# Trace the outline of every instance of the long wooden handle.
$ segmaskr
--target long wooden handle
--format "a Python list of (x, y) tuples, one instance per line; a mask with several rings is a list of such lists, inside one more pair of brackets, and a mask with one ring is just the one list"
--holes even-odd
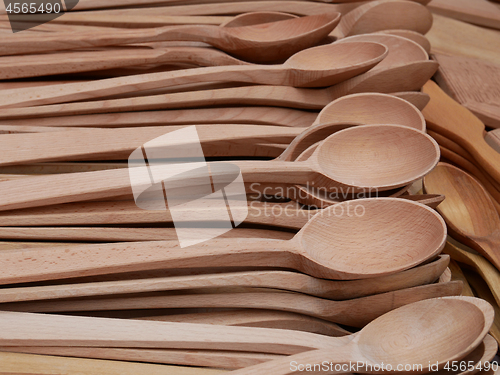
[(351, 336), (331, 337), (304, 332), (274, 329), (197, 324), (82, 317), (8, 312), (0, 312), (0, 346), (81, 346), (127, 348), (158, 348), (244, 351), (275, 354), (291, 354), (313, 349), (339, 347), (350, 340)]
[(10, 375), (14, 374), (23, 375), (31, 375), (35, 374), (42, 375), (67, 374), (94, 375), (98, 374), (103, 375), (135, 375), (139, 374), (158, 375), (217, 375), (226, 373), (225, 371), (205, 368), (137, 363), (113, 360), (102, 360), (41, 355), (17, 353), (0, 352), (0, 361), (2, 365), (0, 369), (0, 374), (5, 375)]
[[(229, 370), (237, 369), (255, 365), (277, 359), (281, 357), (280, 355), (272, 354), (241, 352), (198, 350), (152, 349), (133, 349), (111, 348), (73, 347), (45, 347), (29, 346), (27, 347), (0, 347), (0, 352), (6, 352), (49, 355), (56, 356), (112, 360), (144, 362), (159, 364), (177, 365), (214, 368)], [(213, 374), (217, 372), (207, 372), (207, 375)]]
[(148, 64), (187, 63), (203, 66), (242, 65), (249, 65), (249, 63), (237, 59), (218, 50), (210, 48), (188, 47), (170, 47), (165, 49), (142, 49), (132, 48), (115, 50), (113, 54), (108, 51), (80, 51), (69, 53), (42, 54), (38, 55), (27, 55), (22, 58), (6, 56), (0, 58), (0, 79), (13, 79), (93, 71)]
[[(0, 161), (0, 165), (19, 164), (33, 162), (67, 160), (98, 157), (102, 160), (106, 158), (127, 159), (133, 151), (147, 142), (175, 131), (185, 128), (185, 125), (178, 126), (163, 126), (117, 129), (76, 129), (72, 131), (20, 134), (0, 135), (0, 147), (3, 151)], [(265, 152), (266, 147), (259, 147), (256, 143), (290, 143), (304, 128), (294, 128), (275, 126), (234, 124), (210, 125), (197, 125), (196, 129), (205, 157), (216, 156), (228, 156), (248, 153), (252, 154)], [(272, 146), (267, 151), (272, 151)]]
[(219, 28), (209, 25), (198, 25), (194, 26), (184, 25), (182, 26), (168, 26), (154, 29), (132, 30), (114, 30), (106, 35), (101, 32), (71, 33), (65, 34), (64, 42), (59, 35), (45, 35), (42, 37), (29, 35), (13, 38), (4, 38), (0, 44), (0, 56), (28, 54), (50, 51), (67, 50), (92, 47), (98, 47), (115, 45), (172, 40), (185, 41), (192, 41), (213, 42), (219, 35)]
[(288, 70), (281, 65), (271, 66), (234, 65), (218, 67), (219, 66), (179, 70), (167, 72), (153, 73), (113, 78), (90, 82), (48, 86), (41, 88), (33, 96), (33, 91), (25, 89), (7, 90), (0, 92), (0, 108), (36, 106), (77, 101), (82, 100), (94, 99), (132, 92), (200, 82), (210, 82), (223, 81), (256, 83), (288, 86)]
[[(171, 268), (197, 268), (218, 267), (222, 264), (228, 267), (246, 266), (255, 267), (275, 267), (288, 268), (293, 267), (298, 255), (293, 255), (293, 247), (288, 241), (274, 240), (240, 239), (213, 239), (208, 242), (192, 246), (184, 249), (180, 248), (177, 242), (160, 241), (72, 246), (68, 248), (64, 246), (55, 248), (16, 250), (0, 253), (0, 263), (5, 270), (0, 277), (0, 284), (10, 283), (25, 282), (126, 272)], [(288, 252), (288, 256), (283, 256), (284, 252)]]

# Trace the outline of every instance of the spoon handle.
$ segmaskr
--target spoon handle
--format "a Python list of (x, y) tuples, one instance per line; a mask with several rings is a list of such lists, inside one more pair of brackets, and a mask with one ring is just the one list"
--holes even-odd
[(110, 33), (104, 34), (100, 32), (66, 33), (63, 39), (58, 35), (52, 35), (46, 32), (43, 36), (35, 35), (36, 36), (29, 35), (12, 38), (4, 38), (0, 44), (0, 56), (30, 54), (49, 51), (70, 50), (74, 49), (115, 45), (173, 40), (180, 41), (192, 41), (211, 42), (215, 39), (220, 36), (220, 32), (219, 27), (208, 25), (198, 25), (194, 26), (186, 25), (180, 26), (169, 26), (152, 29), (114, 30)]
[(221, 264), (228, 267), (246, 266), (251, 267), (268, 267), (295, 268), (299, 256), (294, 254), (294, 248), (289, 241), (267, 239), (263, 240), (253, 239), (213, 239), (207, 242), (195, 245), (182, 249), (176, 241), (161, 241), (81, 245), (68, 247), (23, 249), (0, 253), (0, 262), (5, 270), (0, 277), (0, 283), (4, 284), (96, 275), (170, 268), (175, 269), (220, 267)]
[(9, 90), (3, 90), (0, 94), (0, 108), (24, 107), (54, 104), (83, 100), (94, 99), (133, 92), (200, 82), (211, 82), (222, 81), (243, 82), (280, 85), (286, 85), (292, 83), (287, 80), (287, 69), (279, 65), (273, 66), (234, 65), (218, 67), (207, 67), (137, 75), (106, 79), (88, 82), (47, 86), (40, 88), (36, 93), (36, 97), (33, 96), (33, 90), (24, 88)]
[(106, 347), (194, 349), (244, 351), (277, 354), (293, 354), (312, 349), (339, 347), (350, 341), (353, 336), (332, 337), (297, 331), (276, 329), (168, 322), (65, 316), (11, 312), (0, 312), (0, 345), (7, 346), (85, 346)]

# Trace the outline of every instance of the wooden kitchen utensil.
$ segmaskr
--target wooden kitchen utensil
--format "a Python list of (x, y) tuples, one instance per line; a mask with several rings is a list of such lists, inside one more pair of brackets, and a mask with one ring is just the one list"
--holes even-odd
[(56, 85), (37, 90), (35, 98), (32, 90), (20, 89), (14, 91), (8, 90), (0, 92), (4, 95), (0, 107), (20, 107), (61, 103), (87, 99), (101, 98), (118, 94), (196, 82), (228, 81), (301, 87), (322, 87), (334, 85), (367, 71), (385, 58), (388, 52), (387, 47), (378, 43), (366, 42), (348, 43), (344, 42), (340, 44), (335, 43), (311, 48), (298, 52), (281, 65), (259, 65), (211, 67), (182, 70), (170, 72), (121, 77), (83, 83)]
[(4, 39), (0, 45), (0, 55), (15, 55), (48, 51), (67, 50), (91, 46), (96, 47), (114, 45), (122, 43), (138, 43), (170, 40), (199, 41), (205, 42), (245, 60), (256, 62), (269, 62), (284, 59), (301, 50), (317, 44), (333, 30), (340, 20), (340, 13), (333, 12), (270, 23), (251, 26), (224, 28), (210, 25), (176, 26), (152, 29), (114, 31), (112, 35), (104, 35), (90, 32), (66, 35), (63, 46), (59, 35), (49, 35), (39, 38), (30, 35), (14, 38)]
[(496, 181), (500, 183), (500, 155), (489, 146), (484, 139), (484, 124), (468, 110), (452, 99), (434, 82), (430, 81), (423, 86), (423, 91), (430, 95), (431, 99), (429, 103), (423, 111), (429, 129), (441, 134), (457, 143), (469, 152), (474, 158)]
[[(321, 364), (328, 357), (328, 362), (334, 365), (359, 361), (371, 365), (389, 364), (395, 369), (399, 363), (420, 364), (422, 369), (429, 371), (429, 365), (438, 363), (442, 366), (449, 361), (461, 359), (474, 350), (484, 339), (493, 321), (493, 309), (489, 303), (473, 297), (450, 297), (422, 301), (402, 307), (384, 315), (368, 325), (362, 330), (346, 345), (334, 350), (311, 351), (234, 371), (235, 375), (251, 375), (265, 373), (271, 373), (277, 375), (294, 374), (293, 364)], [(405, 345), (394, 345), (394, 342), (400, 342), (404, 336)], [(463, 336), (463, 328), (469, 333)], [(426, 330), (426, 334), (422, 334), (422, 330)], [(384, 332), (383, 338), (380, 331)]]
[(497, 129), (490, 131), (486, 133), (485, 137), (485, 141), (496, 151), (500, 154), (500, 131)]
[(452, 18), (477, 25), (492, 28), (500, 29), (500, 9), (489, 1), (485, 0), (433, 0), (429, 3), (428, 7), (433, 13)]
[(500, 217), (485, 189), (471, 176), (459, 169), (448, 164), (441, 163), (429, 175), (424, 178), (425, 191), (444, 194), (447, 198), (439, 207), (438, 211), (443, 215), (453, 236), (475, 249), (490, 260), (496, 267), (500, 269)]
[(92, 311), (144, 309), (197, 308), (256, 308), (287, 311), (298, 313), (354, 327), (361, 327), (380, 316), (395, 308), (425, 299), (448, 296), (460, 295), (462, 290), (462, 284), (459, 280), (450, 282), (425, 285), (358, 298), (341, 301), (331, 301), (301, 294), (286, 292), (277, 292), (197, 294), (180, 295), (170, 296), (132, 297), (118, 298), (120, 297), (62, 301), (57, 300), (13, 303), (4, 303), (0, 305), (3, 311), (43, 312), (55, 312)]
[[(318, 277), (338, 279), (357, 279), (387, 275), (409, 269), (439, 254), (445, 242), (445, 223), (435, 211), (421, 204), (397, 198), (358, 199), (357, 205), (363, 209), (364, 216), (334, 216), (334, 212), (354, 210), (351, 202), (343, 202), (324, 210), (322, 215), (314, 216), (291, 241), (260, 240), (242, 239), (236, 242), (232, 240), (215, 240), (189, 248), (189, 252), (179, 252), (177, 243), (160, 241), (138, 243), (86, 245), (67, 248), (53, 248), (48, 251), (33, 250), (0, 252), (1, 262), (6, 266), (0, 280), (3, 284), (95, 275), (99, 274), (170, 268), (214, 267), (225, 265), (280, 267), (296, 269)], [(352, 242), (353, 234), (359, 237), (364, 233), (369, 236), (370, 246), (366, 246), (364, 241)], [(374, 222), (391, 219), (391, 226), (385, 224), (374, 232)], [(376, 263), (360, 263), (359, 259), (373, 259), (378, 259)], [(291, 255), (286, 258), (282, 256), (284, 252)], [(29, 253), (30, 261), (25, 261)], [(390, 237), (391, 245), (387, 242)]]
[(114, 295), (118, 294), (203, 288), (246, 286), (278, 289), (298, 292), (329, 299), (339, 300), (362, 297), (432, 283), (443, 273), (449, 263), (449, 256), (441, 255), (437, 260), (392, 275), (373, 278), (368, 282), (359, 280), (339, 281), (318, 279), (304, 274), (285, 271), (256, 271), (172, 277), (132, 280), (71, 284), (8, 288), (0, 288), (0, 303), (43, 300), (53, 300), (63, 298)]

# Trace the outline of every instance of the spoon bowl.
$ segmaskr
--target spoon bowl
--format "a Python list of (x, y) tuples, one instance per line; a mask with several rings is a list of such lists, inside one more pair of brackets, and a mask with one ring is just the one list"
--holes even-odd
[[(299, 241), (304, 255), (316, 263), (330, 268), (334, 267), (338, 272), (348, 274), (361, 267), (365, 275), (392, 273), (401, 268), (412, 267), (438, 254), (446, 243), (446, 225), (441, 217), (428, 207), (417, 203), (396, 198), (368, 198), (350, 202), (342, 202), (314, 216), (301, 230), (292, 241)], [(416, 225), (420, 231), (408, 230)]]

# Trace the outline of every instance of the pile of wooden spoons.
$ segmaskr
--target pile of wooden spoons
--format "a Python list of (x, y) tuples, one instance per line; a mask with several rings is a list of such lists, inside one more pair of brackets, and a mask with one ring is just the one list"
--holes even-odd
[[(451, 279), (449, 254), (441, 254), (447, 243), (447, 224), (435, 209), (445, 200), (442, 192), (418, 193), (418, 183), (435, 169), (441, 157), (441, 143), (426, 133), (428, 127), (422, 112), (435, 93), (421, 89), (439, 68), (429, 57), (430, 44), (423, 35), (432, 27), (432, 17), (426, 1), (380, 0), (334, 4), (304, 1), (248, 2), (127, 0), (115, 2), (83, 1), (54, 21), (36, 26), (28, 15), (18, 15), (14, 22), (25, 30), (0, 40), (0, 241), (0, 363), (0, 373), (29, 373), (31, 366), (56, 373), (61, 368), (99, 369), (103, 375), (114, 373), (106, 360), (124, 361), (116, 367), (120, 373), (217, 374), (225, 370), (285, 374), (284, 361), (318, 361), (323, 355), (334, 361), (411, 362), (490, 361), (498, 346), (487, 333), (493, 321), (492, 307), (483, 300), (460, 297), (463, 282)], [(241, 224), (215, 238), (183, 248), (177, 237), (181, 227), (196, 227), (196, 236), (206, 236), (225, 225), (216, 209), (199, 205), (195, 218), (186, 207), (159, 211), (141, 209), (134, 192), (154, 187), (151, 179), (130, 182), (135, 169), (128, 162), (140, 153), (149, 164), (156, 161), (149, 153), (160, 153), (165, 144), (149, 142), (194, 126), (200, 142), (183, 139), (171, 147), (181, 151), (199, 143), (208, 165), (213, 192), (228, 178), (227, 165), (241, 173), (247, 204), (230, 210), (231, 217), (245, 217)], [(185, 173), (185, 165), (170, 164), (169, 189), (187, 194), (201, 186), (200, 178)], [(0, 13), (0, 33), (6, 31), (10, 18)], [(410, 343), (385, 352), (380, 349), (405, 340)]]

